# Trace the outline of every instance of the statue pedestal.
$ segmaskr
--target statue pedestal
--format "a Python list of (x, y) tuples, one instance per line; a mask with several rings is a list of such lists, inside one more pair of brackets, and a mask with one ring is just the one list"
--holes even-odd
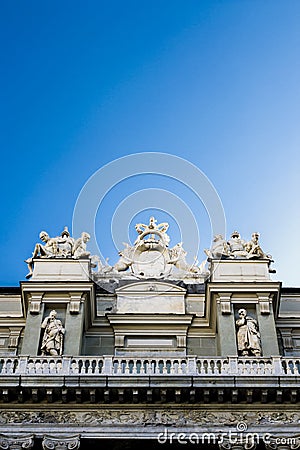
[(86, 281), (90, 280), (90, 260), (88, 259), (45, 258), (41, 258), (37, 259), (34, 259), (34, 267), (33, 274), (31, 278), (32, 281), (57, 281), (55, 282), (64, 281)]
[(263, 259), (258, 260), (238, 259), (226, 260), (212, 260), (211, 265), (211, 282), (259, 282), (272, 281), (270, 277), (269, 268), (269, 260)]

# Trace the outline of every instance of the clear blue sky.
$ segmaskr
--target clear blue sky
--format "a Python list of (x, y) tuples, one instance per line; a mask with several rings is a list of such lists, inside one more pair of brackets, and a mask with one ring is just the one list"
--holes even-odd
[[(41, 230), (46, 229), (50, 235), (58, 235), (66, 224), (72, 228), (72, 215), (79, 192), (91, 175), (105, 164), (126, 155), (142, 152), (161, 152), (182, 157), (199, 167), (213, 183), (223, 203), (227, 222), (227, 235), (236, 228), (247, 239), (253, 231), (261, 231), (261, 246), (275, 258), (276, 278), (291, 286), (300, 285), (298, 262), (300, 250), (299, 160), (300, 138), (300, 2), (296, 0), (247, 0), (81, 1), (32, 1), (20, 2), (5, 0), (0, 4), (1, 64), (1, 188), (2, 192), (1, 249), (1, 285), (17, 285), (25, 276), (27, 270), (24, 261), (30, 254)], [(118, 258), (111, 241), (110, 226), (114, 211), (123, 200), (141, 189), (160, 188), (176, 194), (194, 211), (201, 235), (199, 260), (211, 236), (201, 224), (204, 213), (191, 194), (178, 183), (165, 177), (143, 175), (126, 180), (108, 194), (97, 217), (98, 234), (104, 242), (103, 251), (112, 263)], [(157, 218), (171, 217), (167, 202), (163, 201)], [(176, 244), (178, 228), (185, 215), (175, 217), (173, 243)], [(136, 218), (146, 220), (149, 212), (136, 210)]]

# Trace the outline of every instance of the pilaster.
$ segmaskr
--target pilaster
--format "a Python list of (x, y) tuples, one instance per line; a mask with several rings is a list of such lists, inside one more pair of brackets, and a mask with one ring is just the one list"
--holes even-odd
[(219, 348), (219, 352), (222, 356), (231, 355), (237, 355), (236, 335), (235, 328), (234, 313), (233, 306), (231, 302), (231, 294), (226, 294), (220, 293), (217, 297), (217, 324), (218, 332)]

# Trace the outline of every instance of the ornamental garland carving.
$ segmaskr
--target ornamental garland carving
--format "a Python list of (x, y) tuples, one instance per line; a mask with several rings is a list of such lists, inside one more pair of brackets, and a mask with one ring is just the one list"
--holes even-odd
[(11, 424), (66, 424), (80, 426), (90, 425), (93, 426), (116, 426), (139, 425), (144, 427), (149, 426), (192, 426), (194, 425), (210, 427), (223, 426), (236, 426), (239, 422), (244, 422), (248, 425), (279, 424), (300, 424), (300, 413), (290, 412), (265, 412), (254, 411), (244, 412), (240, 411), (236, 412), (225, 411), (215, 412), (211, 412), (206, 410), (188, 409), (161, 409), (156, 411), (152, 410), (144, 411), (146, 410), (99, 409), (101, 410), (81, 411), (53, 411), (49, 412), (35, 411), (26, 412), (22, 411), (4, 411), (0, 412), (0, 425)]

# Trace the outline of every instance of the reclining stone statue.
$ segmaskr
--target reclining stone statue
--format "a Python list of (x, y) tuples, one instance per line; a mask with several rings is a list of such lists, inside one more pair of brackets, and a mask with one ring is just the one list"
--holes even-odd
[(90, 255), (86, 248), (86, 243), (90, 240), (90, 235), (84, 231), (77, 240), (71, 237), (67, 227), (66, 226), (59, 237), (50, 238), (49, 234), (45, 231), (40, 232), (39, 236), (43, 244), (39, 243), (36, 244), (31, 257), (25, 260), (25, 261), (28, 266), (29, 271), (25, 278), (30, 278), (33, 274), (34, 259), (39, 258), (71, 258), (75, 259), (86, 258), (90, 258), (92, 263), (92, 268), (97, 265), (95, 258)]
[(269, 260), (269, 264), (272, 260), (272, 256), (264, 252), (260, 246), (258, 239), (259, 239), (259, 233), (257, 232), (252, 233), (251, 240), (247, 242), (243, 239), (238, 231), (234, 231), (228, 241), (225, 240), (222, 235), (218, 234), (214, 237), (213, 242), (210, 249), (203, 250), (210, 259), (265, 259)]

